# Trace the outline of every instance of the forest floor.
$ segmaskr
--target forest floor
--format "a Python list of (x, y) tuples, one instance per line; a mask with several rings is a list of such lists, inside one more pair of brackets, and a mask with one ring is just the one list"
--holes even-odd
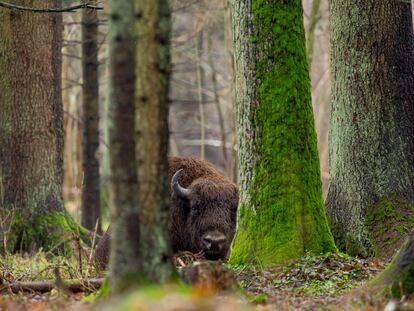
[[(68, 291), (68, 280), (76, 280), (84, 285), (86, 279), (104, 277), (104, 273), (96, 271), (87, 255), (69, 258), (41, 252), (33, 256), (25, 256), (11, 255), (0, 257), (0, 311), (7, 310), (31, 311), (52, 310), (222, 310), (384, 310), (384, 305), (395, 303), (364, 289), (364, 283), (383, 269), (386, 264), (376, 259), (368, 260), (355, 258), (339, 254), (329, 254), (321, 256), (306, 256), (287, 265), (268, 269), (223, 266), (233, 274), (239, 285), (231, 292), (223, 292), (201, 286), (190, 287), (182, 284), (159, 287), (146, 287), (116, 300), (96, 299), (98, 293), (91, 288), (75, 293)], [(11, 286), (18, 282), (39, 281), (52, 280), (55, 287), (53, 290), (43, 293), (32, 291), (14, 293)], [(414, 300), (399, 304), (399, 310), (414, 310)]]

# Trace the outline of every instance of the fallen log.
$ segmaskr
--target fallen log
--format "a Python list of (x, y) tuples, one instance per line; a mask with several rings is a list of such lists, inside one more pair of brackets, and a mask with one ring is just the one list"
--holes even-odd
[[(16, 293), (23, 292), (30, 292), (45, 293), (50, 291), (55, 288), (61, 288), (62, 286), (56, 284), (56, 281), (29, 281), (25, 282), (17, 282), (1, 284), (0, 287), (0, 293), (9, 292)], [(64, 286), (64, 290), (74, 293), (83, 292), (90, 292), (98, 290), (101, 286), (105, 279), (103, 278), (91, 278), (93, 279), (81, 280), (70, 280), (65, 282)]]

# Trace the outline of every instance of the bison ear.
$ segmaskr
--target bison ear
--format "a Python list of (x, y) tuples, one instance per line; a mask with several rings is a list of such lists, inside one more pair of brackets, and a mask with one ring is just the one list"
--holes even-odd
[(179, 169), (173, 176), (172, 178), (171, 185), (172, 190), (177, 196), (188, 200), (191, 192), (189, 189), (183, 187), (179, 184), (178, 180), (181, 175), (183, 171), (183, 169)]

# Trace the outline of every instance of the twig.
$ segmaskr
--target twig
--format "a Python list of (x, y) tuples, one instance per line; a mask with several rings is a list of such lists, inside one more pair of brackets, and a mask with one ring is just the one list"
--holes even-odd
[(83, 272), (82, 257), (82, 248), (80, 238), (79, 232), (78, 231), (78, 235), (74, 238), (76, 245), (78, 253), (78, 261), (80, 273), (82, 276)]
[(96, 239), (99, 223), (99, 217), (96, 221), (94, 230), (93, 235), (91, 249), (89, 256), (87, 266), (86, 273), (85, 275), (87, 279), (89, 275), (89, 271), (92, 261), (92, 260), (94, 257), (95, 245)]
[(9, 9), (23, 11), (27, 11), (37, 13), (53, 13), (72, 12), (79, 9), (87, 9), (102, 10), (105, 8), (103, 7), (94, 5), (90, 2), (72, 6), (60, 8), (39, 8), (27, 7), (8, 3), (0, 1), (0, 7), (6, 8)]

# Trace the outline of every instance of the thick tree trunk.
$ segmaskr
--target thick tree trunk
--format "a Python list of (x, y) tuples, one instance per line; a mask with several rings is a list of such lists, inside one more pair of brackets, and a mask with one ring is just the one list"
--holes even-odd
[(339, 247), (352, 254), (367, 255), (388, 255), (394, 253), (406, 236), (407, 228), (412, 228), (414, 223), (414, 145), (413, 141), (414, 133), (414, 53), (411, 11), (411, 5), (403, 1), (369, 0), (370, 1), (336, 0), (331, 2), (332, 94), (332, 102), (330, 144), (330, 181), (327, 205), (332, 230)]
[(167, 157), (169, 136), (168, 127), (168, 121), (170, 62), (170, 12), (167, 0), (136, 0), (139, 18), (137, 23), (138, 45), (137, 56), (136, 111), (135, 133), (138, 180), (138, 203), (140, 207), (141, 238), (140, 242), (141, 248), (140, 260), (143, 276), (150, 282), (164, 282), (171, 276), (172, 268), (170, 261), (170, 247), (167, 235), (169, 183), (168, 174), (168, 161)]
[(239, 264), (251, 263), (267, 265), (298, 257), (308, 251), (318, 252), (334, 251), (335, 247), (328, 225), (323, 207), (318, 155), (312, 110), (301, 1), (269, 1), (250, 0), (238, 1), (234, 0), (232, 4), (233, 12), (236, 76), (236, 103), (237, 109), (239, 178), (241, 199), (238, 229), (234, 243), (230, 261)]
[(371, 281), (370, 285), (381, 289), (391, 289), (391, 293), (393, 297), (400, 297), (404, 296), (408, 297), (414, 293), (414, 234), (413, 232), (405, 242), (398, 253), (396, 254), (391, 263), (384, 271)]
[[(49, 249), (53, 247), (67, 235), (75, 225), (65, 212), (62, 199), (63, 157), (63, 114), (61, 94), (61, 65), (62, 19), (61, 14), (36, 14), (5, 9), (0, 9), (0, 111), (0, 218), (9, 220), (10, 230), (6, 232), (5, 228), (0, 228), (0, 234), (4, 243), (0, 247), (15, 251), (20, 250)], [(19, 4), (36, 7), (58, 7), (62, 2), (58, 0), (52, 1), (36, 0), (32, 1), (19, 1)]]
[(96, 224), (98, 221), (98, 233), (101, 233), (100, 214), (100, 182), (98, 153), (99, 145), (99, 95), (98, 72), (98, 44), (97, 40), (98, 34), (98, 21), (97, 10), (82, 10), (82, 55), (83, 89), (84, 113), (83, 118), (84, 124), (83, 147), (83, 165), (84, 179), (82, 191), (82, 225), (89, 230), (94, 230)]
[(135, 154), (134, 127), (135, 73), (135, 38), (134, 31), (135, 19), (134, 2), (129, 0), (109, 0), (110, 8), (109, 59), (109, 109), (108, 113), (111, 180), (111, 222), (112, 226), (110, 272), (109, 280), (111, 292), (118, 293), (128, 287), (136, 285), (139, 278), (141, 264), (138, 259), (140, 255), (140, 233), (139, 210), (137, 202), (137, 180)]

